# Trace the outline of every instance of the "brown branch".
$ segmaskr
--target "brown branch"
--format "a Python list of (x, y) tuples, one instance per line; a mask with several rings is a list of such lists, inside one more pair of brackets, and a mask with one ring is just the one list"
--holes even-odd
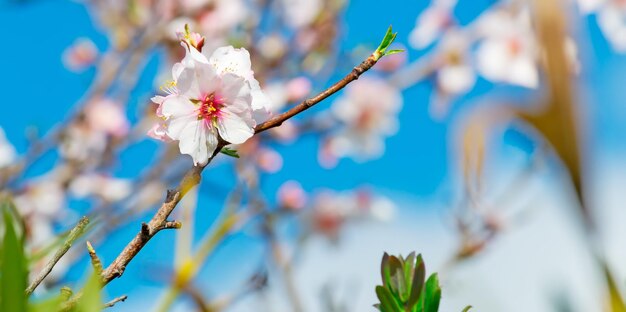
[(103, 305), (103, 308), (106, 308), (113, 307), (116, 303), (125, 301), (128, 297), (127, 295), (123, 295), (123, 296), (118, 297), (108, 302)]
[[(161, 230), (165, 228), (177, 228), (166, 226), (170, 222), (166, 220), (180, 201), (189, 190), (200, 182), (201, 174), (204, 169), (221, 150), (225, 146), (230, 143), (220, 139), (215, 151), (208, 160), (207, 164), (200, 166), (195, 166), (190, 169), (179, 184), (176, 189), (169, 191), (164, 202), (150, 221), (149, 223), (143, 223), (140, 231), (129, 243), (117, 257), (102, 273), (103, 285), (107, 284), (114, 279), (121, 276), (130, 262), (148, 242), (155, 235)], [(359, 78), (359, 76), (375, 65), (380, 56), (372, 53), (367, 59), (357, 66), (347, 75), (342, 79), (317, 95), (304, 101), (285, 112), (274, 117), (260, 124), (255, 127), (255, 135), (272, 128), (280, 126), (283, 122), (315, 105), (342, 89), (351, 82)]]
[(353, 81), (358, 79), (364, 72), (368, 70), (376, 64), (378, 58), (373, 54), (372, 54), (358, 66), (354, 67), (352, 71), (342, 79), (334, 84), (332, 86), (313, 97), (305, 100), (287, 111), (272, 118), (260, 124), (255, 127), (255, 133), (259, 133), (281, 125), (285, 121), (319, 103), (340, 90)]
[(72, 245), (76, 239), (78, 239), (83, 233), (85, 229), (89, 222), (89, 219), (86, 217), (82, 217), (78, 223), (70, 232), (67, 238), (61, 247), (56, 252), (53, 257), (45, 266), (42, 270), (28, 287), (25, 291), (26, 295), (28, 296), (39, 286), (52, 270), (61, 258), (65, 255)]

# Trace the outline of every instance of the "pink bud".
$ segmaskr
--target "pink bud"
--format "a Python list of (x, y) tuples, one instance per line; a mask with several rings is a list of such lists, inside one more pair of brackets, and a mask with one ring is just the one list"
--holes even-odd
[(281, 185), (277, 193), (279, 205), (285, 208), (292, 210), (298, 210), (303, 208), (306, 204), (307, 196), (300, 184), (296, 181), (290, 181), (285, 182)]
[(73, 44), (66, 49), (63, 54), (63, 62), (66, 67), (71, 70), (76, 72), (81, 71), (92, 65), (95, 61), (98, 55), (98, 51), (94, 43), (90, 39), (86, 38), (80, 38), (75, 40)]
[(286, 120), (281, 126), (271, 129), (270, 132), (271, 134), (283, 143), (289, 143), (293, 142), (298, 135), (298, 128), (294, 122), (290, 120)]
[(257, 162), (260, 168), (264, 171), (270, 173), (276, 173), (282, 168), (283, 162), (282, 156), (278, 153), (272, 149), (262, 148), (257, 153)]
[(303, 98), (310, 94), (312, 86), (311, 82), (308, 78), (304, 77), (298, 77), (291, 80), (287, 83), (287, 93), (288, 101), (290, 102), (302, 99)]

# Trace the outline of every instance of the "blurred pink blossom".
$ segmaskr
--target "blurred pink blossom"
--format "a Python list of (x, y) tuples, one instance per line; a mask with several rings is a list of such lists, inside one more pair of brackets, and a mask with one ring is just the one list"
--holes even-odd
[(327, 152), (338, 158), (343, 157), (351, 157), (359, 161), (363, 161), (379, 157), (384, 153), (384, 138), (395, 134), (398, 129), (398, 120), (397, 115), (402, 105), (402, 96), (399, 90), (383, 80), (366, 77), (348, 86), (342, 96), (333, 102), (331, 112), (342, 124), (339, 130), (333, 134), (323, 148), (328, 148)]
[(256, 156), (256, 160), (259, 168), (268, 173), (276, 173), (282, 169), (283, 163), (283, 159), (281, 155), (273, 149), (266, 148), (262, 148), (257, 151)]
[(63, 62), (66, 67), (71, 70), (77, 72), (84, 70), (90, 66), (94, 63), (98, 56), (98, 51), (96, 46), (90, 39), (86, 38), (80, 38), (75, 40), (73, 44), (66, 49), (63, 54)]
[(411, 32), (409, 36), (409, 41), (412, 47), (416, 49), (422, 49), (428, 46), (438, 39), (445, 30), (453, 24), (454, 18), (452, 10), (456, 4), (456, 0), (433, 0), (430, 6), (425, 9), (417, 18), (415, 27)]
[(530, 88), (537, 88), (539, 81), (539, 73), (536, 62), (537, 56), (537, 48), (533, 32), (530, 23), (530, 18), (528, 10), (522, 10), (517, 13), (501, 10), (495, 10), (487, 13), (480, 17), (479, 30), (485, 39), (480, 42), (477, 52), (477, 68), (480, 74), (486, 78), (495, 82), (503, 82)]
[(305, 205), (307, 200), (307, 195), (298, 181), (290, 180), (282, 184), (278, 190), (277, 195), (278, 202), (280, 206), (292, 210), (298, 210), (302, 209)]
[(122, 105), (108, 98), (100, 98), (93, 101), (85, 108), (85, 117), (90, 126), (96, 131), (101, 131), (106, 133), (115, 137), (122, 137), (128, 134), (130, 127), (129, 121), (126, 116)]

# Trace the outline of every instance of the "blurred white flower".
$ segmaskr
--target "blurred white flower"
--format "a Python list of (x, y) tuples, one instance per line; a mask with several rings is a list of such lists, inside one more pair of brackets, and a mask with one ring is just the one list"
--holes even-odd
[(319, 14), (323, 8), (323, 4), (322, 0), (281, 0), (280, 3), (282, 7), (287, 24), (295, 28), (300, 28), (311, 24)]
[(331, 112), (344, 125), (328, 139), (327, 152), (336, 157), (351, 157), (359, 161), (369, 160), (381, 156), (384, 151), (384, 139), (396, 133), (398, 129), (397, 115), (402, 105), (402, 97), (400, 91), (383, 80), (371, 78), (364, 78), (349, 85), (343, 95), (334, 102), (331, 108)]
[(64, 132), (64, 135), (59, 146), (59, 152), (64, 158), (82, 162), (87, 161), (97, 162), (103, 154), (106, 148), (107, 142), (107, 136), (105, 132), (101, 131), (96, 131), (87, 123), (83, 121), (73, 122)]
[(537, 49), (530, 23), (529, 11), (524, 10), (516, 14), (502, 10), (491, 11), (480, 17), (479, 30), (485, 38), (480, 42), (477, 52), (477, 69), (482, 76), (494, 82), (503, 82), (535, 89), (539, 82), (539, 74), (536, 62), (537, 54)]
[(211, 3), (210, 10), (205, 10), (199, 18), (199, 26), (202, 31), (202, 33), (210, 37), (220, 36), (224, 33), (233, 29), (244, 22), (249, 18), (251, 13), (245, 1), (241, 0), (212, 0)]
[(74, 41), (74, 43), (65, 50), (63, 54), (63, 62), (66, 67), (71, 70), (76, 72), (81, 71), (92, 65), (95, 61), (98, 56), (98, 51), (96, 46), (90, 39), (86, 38), (79, 38)]
[(578, 4), (582, 13), (587, 14), (591, 13), (597, 10), (602, 4), (606, 2), (606, 0), (577, 0)]
[(434, 0), (417, 18), (415, 27), (411, 32), (409, 36), (409, 43), (416, 49), (422, 49), (428, 46), (438, 39), (443, 32), (454, 22), (453, 12), (452, 12), (457, 1), (455, 0)]
[(34, 215), (50, 219), (60, 218), (60, 213), (65, 205), (66, 198), (63, 186), (53, 177), (45, 176), (27, 185), (23, 191), (14, 198), (15, 204), (22, 215)]
[(306, 204), (307, 196), (306, 192), (303, 190), (301, 185), (296, 181), (291, 180), (283, 183), (279, 188), (277, 194), (277, 199), (278, 203), (281, 207), (286, 208), (292, 210), (299, 210), (303, 208)]
[(77, 198), (85, 198), (94, 195), (99, 197), (107, 201), (112, 202), (118, 201), (123, 199), (130, 195), (132, 183), (128, 180), (115, 178), (100, 174), (94, 173), (87, 173), (74, 178), (70, 184), (69, 189)]
[(466, 55), (469, 45), (467, 38), (458, 32), (450, 31), (443, 36), (440, 47), (439, 68), (437, 72), (437, 85), (442, 92), (452, 95), (457, 95), (466, 93), (472, 89), (476, 81), (476, 74)]
[(244, 49), (235, 49), (229, 46), (217, 50), (210, 60), (189, 44), (184, 44), (187, 54), (181, 63), (175, 64), (172, 70), (173, 80), (165, 90), (170, 93), (166, 97), (154, 96), (153, 101), (159, 105), (157, 113), (163, 120), (162, 129), (163, 135), (179, 142), (180, 153), (191, 155), (195, 164), (205, 164), (216, 149), (219, 135), (225, 140), (234, 144), (241, 144), (253, 135), (255, 123), (252, 116), (253, 99), (249, 83), (254, 79), (250, 66), (249, 53)]
[(16, 157), (16, 151), (13, 145), (8, 141), (2, 128), (0, 128), (0, 168), (7, 166), (11, 164), (15, 161)]
[(276, 173), (282, 169), (283, 163), (283, 159), (281, 155), (273, 149), (267, 148), (260, 148), (256, 153), (256, 161), (259, 168), (268, 173)]
[(312, 222), (313, 229), (321, 234), (325, 235), (332, 239), (338, 238), (341, 227), (345, 222), (352, 220), (365, 219), (383, 221), (388, 221), (393, 218), (395, 210), (395, 206), (392, 201), (387, 198), (373, 194), (365, 188), (360, 190), (344, 192), (336, 192), (329, 190), (324, 190), (316, 194), (313, 200), (312, 213), (313, 213)]
[(614, 49), (619, 52), (626, 52), (626, 2), (618, 0), (607, 0), (597, 7), (597, 13), (598, 23), (602, 31)]
[(89, 103), (85, 110), (85, 117), (90, 126), (96, 131), (105, 132), (116, 137), (123, 137), (129, 132), (130, 125), (121, 104), (107, 98), (100, 98)]

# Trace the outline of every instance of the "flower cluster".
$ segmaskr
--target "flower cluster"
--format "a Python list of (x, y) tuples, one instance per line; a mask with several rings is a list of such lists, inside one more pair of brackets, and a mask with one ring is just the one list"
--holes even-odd
[(217, 48), (209, 58), (202, 54), (202, 36), (192, 33), (187, 29), (180, 35), (182, 44), (186, 51), (186, 55), (180, 63), (176, 63), (172, 70), (173, 80), (167, 83), (163, 89), (169, 95), (153, 97), (153, 101), (158, 104), (157, 115), (162, 119), (150, 132), (151, 136), (165, 141), (172, 140), (179, 141), (180, 152), (191, 156), (195, 165), (204, 165), (216, 149), (220, 138), (229, 143), (240, 144), (252, 137), (256, 123), (255, 118), (263, 118), (267, 113), (268, 101), (252, 71), (249, 52), (244, 49), (236, 49), (231, 46)]

